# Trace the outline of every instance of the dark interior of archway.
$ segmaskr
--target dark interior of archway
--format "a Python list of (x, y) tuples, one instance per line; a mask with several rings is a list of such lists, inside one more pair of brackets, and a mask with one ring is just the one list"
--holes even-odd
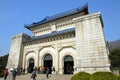
[(74, 62), (72, 61), (64, 61), (64, 74), (73, 74), (73, 72), (74, 68), (73, 70)]
[(52, 56), (50, 54), (46, 54), (48, 55), (45, 55), (44, 60), (44, 67), (47, 68), (48, 66), (49, 70), (50, 75), (51, 74), (52, 62)]
[(28, 72), (31, 73), (33, 72), (34, 68), (34, 60), (32, 59), (30, 59), (29, 63), (29, 67)]
[(44, 67), (47, 68), (48, 66), (49, 70), (50, 75), (52, 71), (52, 69), (51, 71), (52, 65), (52, 60), (44, 60)]

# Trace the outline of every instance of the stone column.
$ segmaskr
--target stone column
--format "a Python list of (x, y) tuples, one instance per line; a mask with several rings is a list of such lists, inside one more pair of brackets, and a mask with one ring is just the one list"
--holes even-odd
[(36, 59), (37, 57), (36, 62), (35, 68), (36, 66), (38, 69), (39, 65), (39, 49), (38, 49), (34, 52), (37, 54)]
[(54, 62), (53, 66), (54, 66), (57, 74), (59, 71), (59, 58), (58, 47), (58, 43), (56, 43), (54, 47), (55, 47), (55, 52), (53, 60), (54, 59), (55, 59)]

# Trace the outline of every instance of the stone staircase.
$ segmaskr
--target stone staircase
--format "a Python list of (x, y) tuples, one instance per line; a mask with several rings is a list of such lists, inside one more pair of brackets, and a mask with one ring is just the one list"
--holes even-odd
[[(72, 76), (73, 75), (63, 75), (55, 74), (51, 74), (49, 75), (49, 79), (46, 78), (46, 74), (37, 74), (37, 76), (36, 80), (70, 80)], [(30, 74), (24, 74), (26, 75), (21, 75), (16, 77), (16, 80), (31, 80), (30, 76), (32, 75)], [(10, 74), (7, 79), (8, 80), (12, 80), (12, 76)]]

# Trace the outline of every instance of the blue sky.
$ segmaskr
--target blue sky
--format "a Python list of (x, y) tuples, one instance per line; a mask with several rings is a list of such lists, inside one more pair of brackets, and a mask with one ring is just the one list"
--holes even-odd
[(9, 53), (9, 51), (11, 44), (11, 40), (12, 36), (16, 35), (17, 34), (24, 33), (28, 34), (32, 36), (31, 32), (25, 28), (24, 29), (24, 24), (30, 24), (34, 22), (37, 22), (44, 18), (46, 16), (51, 16), (56, 14), (59, 13), (75, 8), (79, 7), (87, 3), (88, 3), (89, 9), (89, 13), (100, 12), (101, 12), (104, 24), (104, 31), (106, 39), (106, 40), (111, 41), (115, 40), (120, 39), (120, 25), (119, 27), (120, 21), (120, 0), (0, 0), (0, 36), (1, 36), (0, 41), (0, 56)]

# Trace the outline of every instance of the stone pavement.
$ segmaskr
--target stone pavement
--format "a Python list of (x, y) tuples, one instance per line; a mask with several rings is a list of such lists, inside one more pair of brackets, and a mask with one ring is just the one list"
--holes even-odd
[[(37, 74), (37, 79), (35, 80), (70, 80), (72, 76), (73, 75), (63, 75), (55, 74), (51, 74), (49, 75), (49, 79), (47, 79), (45, 74)], [(31, 74), (28, 74), (24, 75), (18, 76), (17, 75), (16, 80), (31, 80), (30, 75), (31, 77)], [(10, 74), (7, 78), (7, 80), (12, 80), (12, 76)], [(0, 80), (3, 80), (3, 78), (0, 78)]]

